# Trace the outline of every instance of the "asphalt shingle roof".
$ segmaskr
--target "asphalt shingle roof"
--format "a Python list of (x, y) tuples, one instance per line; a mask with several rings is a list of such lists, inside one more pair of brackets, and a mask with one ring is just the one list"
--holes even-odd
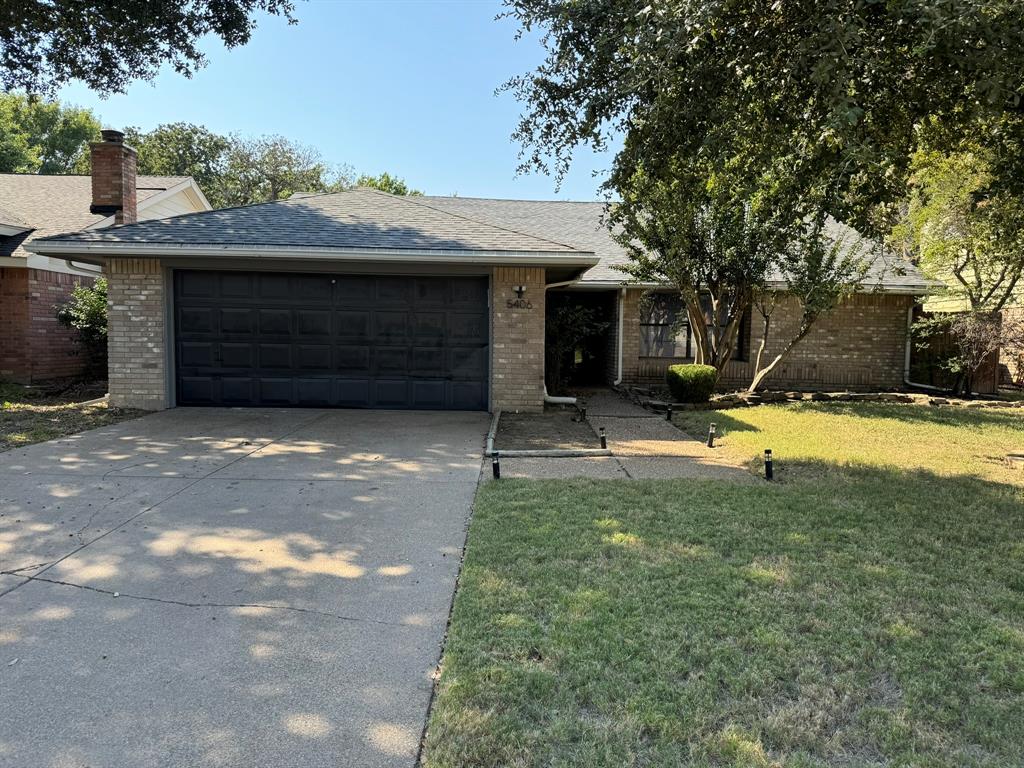
[[(519, 230), (528, 233), (572, 243), (597, 255), (601, 262), (584, 274), (581, 283), (625, 282), (629, 277), (616, 267), (628, 262), (627, 253), (615, 240), (603, 221), (606, 205), (599, 202), (536, 201), (450, 197), (425, 197), (424, 201), (440, 209)], [(875, 252), (864, 280), (865, 285), (926, 291), (933, 285), (912, 265), (890, 252)], [(854, 230), (836, 221), (829, 221), (827, 232), (836, 239), (842, 237), (847, 244), (855, 243), (859, 236)]]
[[(22, 247), (25, 242), (57, 233), (84, 229), (106, 218), (89, 212), (92, 196), (90, 176), (17, 174), (0, 174), (0, 223), (9, 215), (18, 225), (32, 227), (31, 233), (0, 240), (0, 256), (28, 256)], [(185, 181), (190, 177), (172, 176), (142, 176), (137, 177), (137, 201), (139, 202)]]
[(73, 243), (106, 243), (181, 246), (216, 246), (410, 250), (487, 251), (577, 254), (581, 249), (561, 242), (440, 210), (422, 198), (396, 196), (369, 189), (359, 188), (338, 193), (298, 196), (285, 200), (193, 214), (59, 236), (50, 240)]

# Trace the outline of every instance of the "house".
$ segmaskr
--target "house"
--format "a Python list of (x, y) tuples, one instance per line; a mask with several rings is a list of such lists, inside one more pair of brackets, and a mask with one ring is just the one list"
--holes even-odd
[[(104, 267), (109, 280), (110, 400), (119, 405), (156, 409), (179, 405), (242, 405), (535, 410), (543, 407), (546, 307), (558, 301), (578, 301), (598, 308), (610, 320), (588, 374), (602, 383), (661, 383), (666, 366), (688, 358), (690, 342), (669, 332), (677, 305), (663, 286), (630, 286), (616, 267), (627, 257), (601, 225), (602, 204), (394, 196), (372, 190), (359, 189), (52, 236), (32, 241), (30, 249), (41, 256)], [(818, 324), (771, 380), (775, 386), (875, 388), (901, 387), (905, 377), (909, 312), (929, 284), (914, 268), (883, 256), (875, 262), (864, 288)], [(757, 323), (747, 323), (736, 359), (726, 371), (727, 384), (749, 382), (751, 351), (758, 343)], [(120, 179), (133, 164), (132, 150), (110, 135), (106, 139), (122, 160), (105, 170)], [(776, 316), (779, 344), (796, 319), (789, 301)], [(132, 200), (108, 201), (130, 220)]]
[[(27, 384), (80, 374), (82, 364), (72, 331), (57, 324), (55, 306), (65, 302), (76, 283), (90, 284), (101, 271), (93, 264), (52, 258), (31, 252), (28, 248), (36, 238), (73, 230), (97, 230), (113, 225), (118, 215), (94, 203), (92, 180), (89, 176), (13, 174), (0, 174), (0, 378)], [(124, 181), (134, 181), (135, 210), (140, 221), (211, 209), (201, 190), (190, 177), (140, 176), (136, 179), (132, 169)], [(101, 146), (100, 161), (107, 150)]]

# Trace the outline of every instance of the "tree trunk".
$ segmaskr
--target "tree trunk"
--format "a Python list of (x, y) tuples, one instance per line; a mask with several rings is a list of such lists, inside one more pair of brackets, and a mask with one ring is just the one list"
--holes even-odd
[[(758, 357), (758, 366), (755, 370), (755, 374), (748, 389), (748, 393), (754, 393), (763, 382), (764, 380), (807, 334), (810, 330), (810, 325), (806, 325), (772, 361), (769, 365), (762, 369), (760, 367), (760, 351)], [(766, 336), (762, 338), (762, 348), (766, 342)]]

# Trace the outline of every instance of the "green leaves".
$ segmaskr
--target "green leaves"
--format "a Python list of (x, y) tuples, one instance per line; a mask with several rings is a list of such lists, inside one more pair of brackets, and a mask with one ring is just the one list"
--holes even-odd
[(88, 153), (87, 142), (99, 139), (100, 123), (96, 115), (89, 110), (66, 105), (53, 101), (48, 102), (16, 93), (0, 93), (0, 172), (13, 173), (42, 173), (47, 174), (74, 173)]

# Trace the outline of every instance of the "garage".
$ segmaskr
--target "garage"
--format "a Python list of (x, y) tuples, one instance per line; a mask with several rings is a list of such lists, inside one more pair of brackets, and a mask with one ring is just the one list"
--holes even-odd
[(189, 270), (173, 271), (174, 342), (176, 403), (191, 406), (288, 406), (450, 410), (485, 410), (488, 406), (488, 278), (471, 276), (406, 276)]

